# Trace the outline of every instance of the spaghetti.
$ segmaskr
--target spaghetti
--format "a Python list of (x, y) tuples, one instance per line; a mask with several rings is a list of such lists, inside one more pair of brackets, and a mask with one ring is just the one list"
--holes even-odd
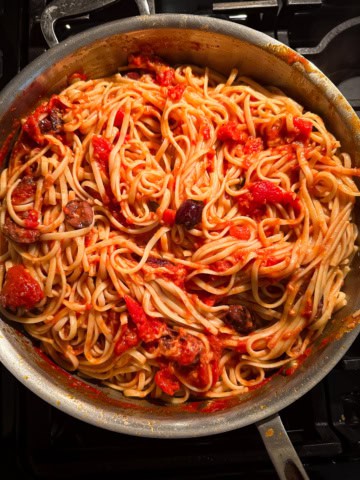
[(0, 174), (0, 222), (2, 226), (0, 259), (1, 311), (10, 321), (20, 322), (32, 337), (40, 341), (42, 349), (60, 366), (134, 397), (150, 397), (178, 404), (190, 398), (215, 398), (241, 394), (261, 385), (276, 371), (288, 372), (322, 333), (332, 314), (347, 303), (342, 287), (356, 248), (357, 229), (351, 217), (358, 190), (353, 179), (360, 174), (320, 117), (308, 111), (275, 87), (264, 87), (232, 70), (228, 78), (190, 64), (172, 68), (156, 56), (130, 55), (128, 65), (111, 78), (88, 80), (82, 73), (71, 76), (68, 87), (44, 103), (22, 122), (21, 134), (12, 150), (9, 165)]

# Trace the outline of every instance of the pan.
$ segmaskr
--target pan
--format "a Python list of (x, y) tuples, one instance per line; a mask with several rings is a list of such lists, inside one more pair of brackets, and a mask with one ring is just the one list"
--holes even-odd
[[(63, 16), (78, 14), (112, 3), (104, 0), (89, 2), (71, 1), (51, 2), (42, 16), (43, 33), (51, 48), (30, 64), (12, 80), (0, 94), (0, 139), (2, 145), (10, 133), (15, 120), (24, 116), (43, 98), (59, 91), (66, 86), (68, 77), (81, 68), (90, 79), (114, 74), (120, 65), (125, 64), (129, 53), (151, 47), (153, 52), (173, 63), (187, 62), (210, 67), (226, 75), (232, 67), (238, 67), (242, 73), (263, 83), (275, 85), (326, 120), (328, 129), (335, 134), (352, 157), (356, 166), (360, 166), (360, 127), (358, 118), (338, 89), (312, 64), (286, 46), (262, 33), (224, 20), (180, 14), (154, 14), (154, 2), (138, 1), (140, 16), (114, 21), (79, 34), (58, 44), (54, 28), (55, 21)], [(157, 405), (144, 400), (123, 398), (119, 393), (104, 387), (96, 386), (75, 375), (71, 375), (51, 362), (17, 326), (0, 318), (0, 360), (13, 375), (33, 392), (53, 406), (76, 418), (101, 428), (129, 435), (156, 438), (184, 438), (214, 435), (254, 424), (258, 429), (280, 479), (308, 478), (282, 424), (279, 412), (305, 394), (326, 376), (345, 354), (359, 333), (358, 321), (360, 304), (359, 279), (360, 258), (356, 254), (344, 288), (348, 298), (348, 304), (336, 314), (321, 337), (317, 341), (310, 354), (291, 376), (277, 375), (261, 388), (240, 396), (226, 399), (191, 402), (173, 406)]]

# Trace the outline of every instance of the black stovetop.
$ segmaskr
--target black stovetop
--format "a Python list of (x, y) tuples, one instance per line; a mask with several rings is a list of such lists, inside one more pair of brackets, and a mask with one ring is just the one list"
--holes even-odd
[[(1, 477), (5, 479), (87, 480), (137, 474), (152, 478), (174, 480), (186, 478), (193, 479), (275, 479), (276, 475), (256, 427), (251, 426), (215, 436), (190, 439), (163, 440), (132, 437), (100, 429), (77, 420), (50, 406), (29, 391), (4, 368), (0, 366), (0, 425)], [(223, 10), (220, 2), (205, 0), (156, 0), (156, 12), (177, 13), (193, 13), (206, 16), (215, 16), (246, 25), (264, 32), (291, 46), (319, 66), (343, 92), (355, 110), (360, 112), (360, 0), (257, 0), (234, 2), (232, 10)], [(358, 338), (338, 365), (311, 391), (280, 413), (287, 432), (311, 479), (338, 480), (354, 480), (360, 478), (360, 338)], [(48, 48), (42, 36), (39, 22), (41, 13), (48, 2), (44, 0), (0, 0), (0, 89), (4, 87), (23, 67)], [(68, 36), (105, 21), (136, 15), (138, 11), (133, 0), (117, 0), (113, 5), (92, 13), (59, 21), (55, 29), (59, 39), (63, 40)]]

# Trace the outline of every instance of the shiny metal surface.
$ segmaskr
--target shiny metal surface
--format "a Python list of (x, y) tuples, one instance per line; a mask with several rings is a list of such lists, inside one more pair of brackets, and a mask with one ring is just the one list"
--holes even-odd
[[(245, 27), (217, 19), (187, 15), (163, 15), (135, 17), (106, 24), (70, 38), (46, 52), (26, 68), (0, 93), (0, 142), (10, 133), (14, 120), (27, 114), (41, 99), (66, 87), (68, 76), (81, 68), (90, 78), (114, 74), (120, 65), (125, 64), (129, 53), (151, 47), (154, 52), (172, 63), (187, 62), (208, 66), (226, 75), (234, 65), (244, 74), (252, 77), (264, 84), (273, 84), (283, 89), (286, 93), (325, 118), (328, 127), (341, 141), (344, 147), (353, 157), (355, 165), (360, 166), (360, 127), (359, 120), (350, 106), (333, 84), (315, 67), (291, 50), (268, 36)], [(359, 326), (349, 331), (358, 318), (351, 315), (360, 308), (359, 283), (359, 257), (357, 254), (345, 286), (349, 304), (337, 314), (324, 335), (317, 343), (311, 354), (290, 378), (278, 375), (260, 389), (236, 398), (191, 403), (181, 406), (163, 406), (140, 400), (125, 398), (119, 393), (73, 377), (47, 360), (20, 331), (19, 327), (0, 319), (0, 360), (23, 384), (50, 404), (77, 418), (102, 428), (136, 436), (171, 438), (198, 437), (226, 432), (260, 421), (280, 411), (303, 395), (325, 377), (347, 351), (359, 332)]]

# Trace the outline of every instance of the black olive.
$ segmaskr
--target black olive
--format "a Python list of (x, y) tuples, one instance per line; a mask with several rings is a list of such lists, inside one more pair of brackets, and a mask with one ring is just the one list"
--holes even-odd
[(202, 213), (204, 206), (204, 202), (188, 199), (181, 204), (176, 213), (175, 219), (175, 223), (179, 225), (183, 225), (187, 230), (189, 230), (195, 227), (201, 221)]
[(159, 204), (155, 201), (153, 200), (149, 200), (148, 205), (149, 210), (152, 212), (157, 212), (155, 211), (159, 208)]
[(236, 331), (241, 334), (246, 335), (257, 329), (256, 323), (254, 317), (248, 308), (244, 306), (240, 305), (230, 305), (229, 309), (226, 315), (223, 320), (227, 325), (231, 327)]

